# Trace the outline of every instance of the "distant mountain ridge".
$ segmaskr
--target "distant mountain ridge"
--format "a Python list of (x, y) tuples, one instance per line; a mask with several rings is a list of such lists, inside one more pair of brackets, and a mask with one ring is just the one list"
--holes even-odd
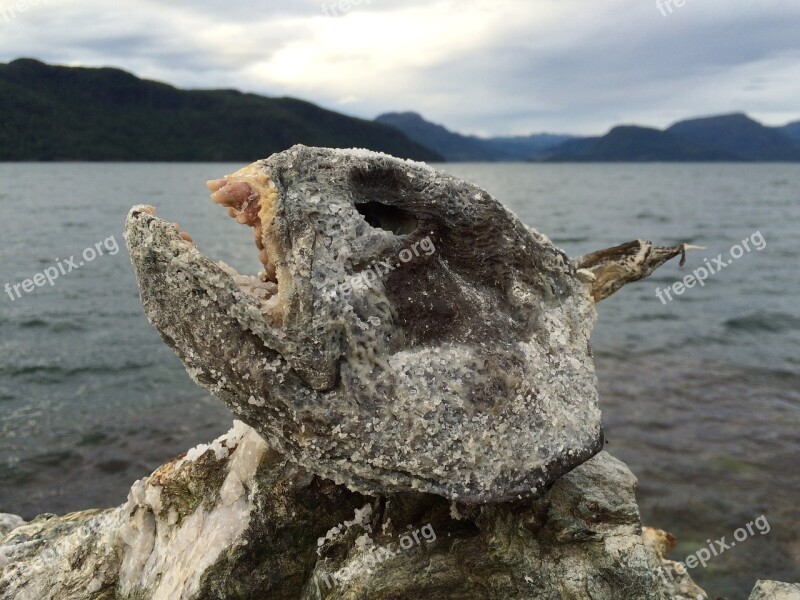
[(666, 132), (698, 145), (706, 146), (732, 155), (740, 160), (751, 161), (800, 161), (800, 144), (778, 129), (765, 126), (742, 113), (684, 120), (669, 127)]
[(378, 117), (377, 121), (397, 128), (413, 140), (438, 152), (450, 161), (515, 161), (524, 160), (554, 162), (647, 162), (780, 161), (789, 162), (800, 161), (800, 121), (780, 128), (766, 127), (742, 113), (691, 119), (679, 122), (664, 130), (631, 125), (616, 126), (603, 136), (587, 137), (556, 136), (541, 134), (517, 138), (482, 138), (454, 133), (442, 126), (427, 121), (417, 113), (386, 113)]
[(538, 134), (527, 136), (483, 138), (475, 136), (467, 136), (450, 131), (443, 126), (428, 121), (416, 112), (394, 112), (380, 115), (375, 120), (380, 123), (394, 127), (401, 131), (414, 141), (431, 149), (444, 156), (447, 161), (461, 162), (526, 161), (543, 151), (573, 138), (568, 135)]
[(271, 98), (229, 90), (182, 90), (163, 83), (140, 79), (122, 70), (51, 66), (32, 59), (20, 59), (0, 66), (0, 160), (11, 161), (29, 160), (208, 161), (251, 162), (299, 143), (316, 146), (339, 147), (363, 147), (407, 158), (429, 161), (442, 160), (442, 156), (410, 140), (396, 129), (371, 121), (345, 116), (304, 101), (291, 98)]
[(557, 146), (547, 153), (541, 155), (536, 159), (549, 162), (696, 162), (737, 160), (734, 155), (700, 144), (695, 144), (675, 135), (652, 128), (633, 126), (617, 126), (604, 136), (597, 138), (585, 138)]
[(783, 134), (797, 141), (800, 141), (800, 121), (796, 121), (778, 129), (783, 133)]
[(427, 162), (456, 161), (640, 162), (651, 161), (763, 161), (800, 162), (800, 121), (770, 128), (741, 113), (690, 119), (678, 122), (664, 130), (628, 125), (614, 127), (604, 136), (579, 137), (541, 133), (526, 136), (485, 138), (460, 134), (428, 121), (416, 112), (386, 113), (371, 121), (343, 115), (295, 98), (273, 98), (231, 90), (182, 90), (167, 84), (138, 78), (120, 69), (51, 66), (33, 59), (18, 59), (0, 67), (0, 161), (84, 160), (93, 161), (209, 161), (249, 162), (297, 144), (330, 147), (361, 147)]
[(800, 162), (800, 141), (791, 137), (798, 123), (790, 124), (783, 128), (773, 128), (765, 126), (742, 113), (690, 119), (676, 123), (665, 130), (632, 126), (616, 127), (602, 137), (577, 139), (564, 143), (536, 156), (535, 160), (553, 162), (690, 162), (730, 161), (753, 162)]

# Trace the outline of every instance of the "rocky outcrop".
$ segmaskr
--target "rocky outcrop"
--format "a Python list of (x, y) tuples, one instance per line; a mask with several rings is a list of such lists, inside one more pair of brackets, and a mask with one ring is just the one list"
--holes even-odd
[(642, 531), (634, 495), (635, 478), (624, 464), (603, 452), (559, 480), (541, 498), (478, 506), (458, 504), (434, 495), (412, 492), (368, 497), (308, 473), (271, 449), (255, 431), (238, 421), (229, 433), (209, 445), (197, 447), (132, 486), (127, 503), (115, 509), (80, 512), (60, 517), (45, 514), (12, 530), (1, 542), (0, 598), (4, 600), (129, 599), (178, 600), (265, 598), (309, 600), (414, 598), (461, 599), (523, 599), (664, 600), (684, 598), (666, 584), (657, 545)]
[(643, 539), (646, 545), (653, 549), (659, 561), (660, 566), (658, 571), (667, 592), (667, 596), (676, 600), (699, 600), (707, 598), (706, 593), (694, 582), (683, 564), (669, 559), (668, 554), (677, 546), (677, 541), (674, 536), (664, 531), (652, 528), (643, 528)]
[(748, 600), (800, 600), (800, 584), (792, 584), (770, 581), (758, 581)]
[(23, 519), (19, 516), (5, 513), (0, 513), (0, 537), (5, 535), (12, 530), (24, 523)]

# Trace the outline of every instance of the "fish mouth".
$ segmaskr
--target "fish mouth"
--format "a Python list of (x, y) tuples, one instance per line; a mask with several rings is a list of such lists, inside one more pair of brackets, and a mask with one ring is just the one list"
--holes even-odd
[(283, 247), (277, 240), (276, 213), (279, 201), (279, 194), (276, 184), (265, 172), (251, 165), (221, 179), (209, 180), (206, 184), (211, 194), (211, 200), (227, 209), (228, 215), (239, 223), (252, 228), (263, 270), (255, 277), (240, 274), (227, 265), (223, 266), (242, 291), (258, 301), (265, 316), (276, 326), (283, 325), (286, 309), (286, 293), (281, 294), (281, 281), (290, 281), (290, 275)]
[[(269, 332), (280, 328), (282, 323), (279, 299), (280, 289), (277, 280), (258, 276), (243, 275), (222, 261), (216, 262), (200, 252), (191, 236), (176, 224), (156, 216), (156, 208), (151, 205), (137, 205), (130, 210), (126, 222), (125, 237), (139, 285), (147, 316), (154, 322), (157, 312), (171, 301), (198, 302), (211, 305), (233, 317), (245, 328), (262, 337), (270, 337)], [(161, 327), (153, 323), (160, 332)]]
[[(263, 269), (257, 276), (242, 274), (223, 262), (213, 260), (199, 251), (191, 236), (175, 224), (156, 216), (156, 208), (150, 205), (137, 205), (130, 210), (126, 222), (125, 235), (146, 315), (168, 344), (183, 357), (191, 354), (192, 349), (178, 349), (181, 332), (169, 333), (175, 328), (168, 318), (181, 320), (184, 329), (197, 327), (196, 319), (217, 318), (231, 328), (225, 343), (235, 343), (238, 336), (252, 334), (258, 337), (266, 348), (277, 353), (291, 365), (307, 386), (317, 391), (329, 390), (335, 385), (338, 373), (337, 362), (323, 353), (313, 354), (303, 350), (305, 340), (295, 338), (296, 323), (305, 317), (297, 307), (297, 298), (304, 294), (304, 283), (293, 276), (287, 249), (291, 247), (288, 234), (280, 216), (281, 195), (276, 185), (264, 171), (252, 165), (231, 175), (207, 183), (213, 201), (228, 209), (228, 214), (239, 222), (252, 228)], [(324, 340), (318, 347), (328, 350)]]

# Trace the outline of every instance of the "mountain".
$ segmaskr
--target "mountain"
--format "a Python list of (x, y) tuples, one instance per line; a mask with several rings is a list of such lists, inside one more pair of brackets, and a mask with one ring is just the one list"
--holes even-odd
[(413, 140), (441, 154), (449, 161), (512, 161), (527, 160), (557, 162), (616, 162), (765, 161), (800, 161), (800, 122), (790, 124), (782, 128), (767, 127), (741, 113), (685, 120), (674, 124), (665, 131), (637, 126), (617, 126), (602, 137), (585, 137), (557, 136), (544, 134), (513, 138), (484, 138), (462, 135), (430, 122), (415, 112), (382, 114), (376, 121), (396, 128)]
[(796, 121), (798, 122), (791, 123), (783, 127), (778, 128), (779, 131), (790, 138), (796, 141), (800, 141), (800, 121)]
[(800, 161), (800, 145), (781, 131), (765, 126), (742, 113), (693, 119), (679, 122), (668, 128), (667, 132), (695, 144), (703, 145), (748, 161)]
[(443, 156), (410, 140), (394, 128), (371, 121), (348, 117), (293, 98), (271, 98), (229, 90), (181, 90), (166, 84), (141, 79), (118, 69), (73, 68), (47, 65), (33, 59), (20, 59), (0, 66), (0, 160), (230, 161), (249, 162), (286, 149), (297, 143), (330, 147), (363, 147), (403, 157), (429, 161), (441, 160)]
[(449, 161), (459, 162), (504, 161), (522, 161), (529, 160), (537, 154), (571, 138), (565, 135), (537, 134), (528, 136), (483, 138), (458, 134), (450, 131), (444, 127), (430, 122), (415, 112), (394, 113), (381, 114), (376, 118), (377, 122), (394, 127), (403, 133), (412, 140), (441, 154)]
[(572, 140), (555, 147), (551, 151), (540, 156), (539, 160), (551, 162), (654, 162), (658, 161), (671, 162), (736, 160), (734, 156), (699, 144), (694, 144), (672, 134), (656, 129), (634, 126), (618, 126), (602, 137)]
[(30, 58), (0, 65), (0, 161), (41, 160), (190, 161), (249, 162), (297, 144), (331, 147), (363, 147), (402, 157), (428, 161), (722, 161), (800, 161), (800, 121), (781, 127), (766, 127), (742, 113), (684, 120), (663, 131), (633, 126), (620, 126), (601, 137), (580, 138), (563, 135), (538, 134), (529, 136), (484, 138), (457, 134), (412, 112), (383, 114), (373, 121), (346, 116), (298, 99), (266, 97), (232, 90), (184, 90), (162, 83), (141, 79), (119, 69), (51, 66)]
[(557, 145), (548, 150), (540, 152), (531, 160), (538, 161), (543, 161), (560, 162), (558, 161), (571, 162), (589, 154), (592, 148), (601, 138), (599, 137), (586, 137), (582, 138), (575, 138)]
[(494, 137), (485, 139), (497, 155), (499, 160), (529, 160), (538, 154), (547, 150), (559, 144), (575, 139), (574, 136), (554, 134), (541, 133), (526, 136), (504, 137)]
[(449, 161), (489, 161), (493, 160), (490, 149), (479, 138), (466, 136), (451, 132), (442, 126), (428, 122), (419, 114), (412, 112), (405, 112), (401, 113), (388, 113), (378, 116), (374, 121), (394, 128), (403, 133), (410, 139), (426, 147), (434, 149)]
[(800, 136), (800, 123), (794, 123), (782, 128), (766, 127), (742, 113), (692, 119), (676, 123), (664, 131), (656, 129), (634, 126), (618, 126), (602, 137), (572, 139), (536, 156), (535, 160), (553, 162), (634, 162), (663, 161), (667, 162), (710, 161), (800, 161), (800, 144), (796, 138)]

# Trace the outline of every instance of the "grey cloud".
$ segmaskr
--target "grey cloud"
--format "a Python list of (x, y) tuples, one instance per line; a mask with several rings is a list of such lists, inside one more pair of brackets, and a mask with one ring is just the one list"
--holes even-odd
[[(662, 126), (675, 117), (716, 112), (733, 108), (725, 90), (715, 93), (711, 82), (737, 74), (745, 67), (786, 56), (800, 66), (800, 6), (791, 0), (769, 0), (756, 4), (737, 5), (719, 0), (691, 0), (664, 18), (653, 0), (609, 0), (603, 3), (566, 1), (556, 4), (547, 0), (523, 0), (509, 6), (508, 14), (496, 14), (499, 24), (488, 38), (477, 39), (467, 51), (445, 53), (438, 63), (414, 67), (408, 84), (399, 89), (391, 72), (383, 73), (365, 89), (350, 89), (354, 102), (341, 105), (342, 89), (326, 89), (323, 84), (294, 89), (290, 83), (272, 85), (247, 78), (252, 68), (293, 42), (312, 43), (322, 17), (322, 1), (306, 0), (224, 2), (205, 0), (173, 0), (168, 5), (149, 0), (100, 4), (98, 0), (51, 1), (47, 9), (31, 9), (10, 23), (0, 23), (0, 57), (36, 56), (51, 62), (113, 65), (186, 87), (232, 87), (273, 95), (295, 95), (356, 116), (371, 117), (383, 111), (413, 109), (452, 128), (467, 131), (519, 133), (542, 130), (601, 133), (616, 122), (643, 119)], [(765, 72), (756, 77), (750, 74), (729, 84), (744, 94), (758, 92), (762, 105), (734, 107), (745, 110), (787, 114), (797, 110), (784, 88), (777, 89), (773, 73)], [(474, 5), (436, 0), (373, 0), (353, 8), (392, 18), (391, 11), (406, 10), (470, 11)], [(560, 11), (560, 19), (554, 24), (540, 20), (536, 8), (543, 6)], [(207, 34), (220, 26), (232, 28), (231, 39)], [(415, 47), (405, 49), (413, 56)]]

